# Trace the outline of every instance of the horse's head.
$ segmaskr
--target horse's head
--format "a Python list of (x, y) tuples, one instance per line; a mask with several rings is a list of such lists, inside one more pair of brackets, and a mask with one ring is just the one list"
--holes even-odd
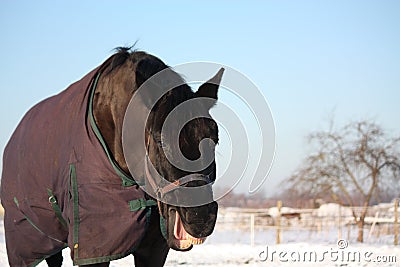
[[(216, 176), (215, 151), (215, 146), (218, 142), (218, 129), (217, 124), (209, 114), (209, 110), (217, 101), (217, 93), (223, 70), (220, 70), (214, 78), (200, 86), (197, 92), (193, 92), (187, 84), (181, 84), (165, 94), (154, 107), (147, 123), (147, 152), (148, 156), (146, 164), (146, 177), (150, 184), (150, 189), (159, 197), (159, 210), (165, 225), (168, 245), (175, 250), (190, 250), (193, 244), (201, 244), (213, 231), (217, 216), (218, 205), (212, 198), (211, 184), (215, 181)], [(178, 190), (180, 186), (197, 190), (197, 195)], [(196, 202), (196, 197), (203, 201), (201, 205), (189, 205)], [(163, 179), (167, 180), (167, 183), (159, 183)]]
[[(218, 142), (218, 126), (208, 112), (217, 101), (217, 94), (223, 71), (223, 68), (210, 80), (202, 85), (195, 93), (177, 73), (172, 70), (159, 59), (144, 52), (131, 52), (125, 48), (121, 48), (118, 53), (107, 60), (94, 99), (95, 119), (119, 166), (137, 180), (143, 178), (152, 186), (146, 186), (146, 192), (158, 200), (158, 207), (161, 218), (161, 227), (166, 229), (165, 236), (170, 247), (177, 250), (190, 250), (193, 244), (201, 244), (212, 232), (216, 223), (218, 205), (212, 198), (211, 186), (216, 177), (215, 146)], [(195, 196), (179, 189), (190, 189), (202, 187), (196, 194), (201, 200), (196, 202)], [(124, 112), (126, 122), (124, 131), (122, 124)], [(121, 135), (127, 137), (121, 143)], [(154, 79), (160, 73), (166, 74)], [(132, 100), (128, 107), (129, 100), (134, 94)], [(167, 91), (160, 89), (168, 87)]]

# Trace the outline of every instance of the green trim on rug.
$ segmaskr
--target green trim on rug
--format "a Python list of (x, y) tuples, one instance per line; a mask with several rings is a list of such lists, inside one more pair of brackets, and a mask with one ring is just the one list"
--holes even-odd
[(122, 186), (126, 187), (136, 185), (136, 181), (122, 170), (119, 166), (115, 161), (108, 147), (101, 133), (96, 124), (93, 113), (93, 101), (94, 95), (97, 85), (101, 73), (99, 72), (96, 77), (94, 81), (93, 85), (91, 89), (89, 101), (88, 115), (91, 127), (102, 146), (112, 166), (118, 175), (122, 180)]
[(71, 185), (73, 197), (73, 242), (74, 258), (74, 262), (79, 256), (79, 226), (80, 222), (79, 215), (79, 202), (78, 189), (76, 173), (75, 165), (74, 164), (70, 164), (70, 176), (72, 187)]

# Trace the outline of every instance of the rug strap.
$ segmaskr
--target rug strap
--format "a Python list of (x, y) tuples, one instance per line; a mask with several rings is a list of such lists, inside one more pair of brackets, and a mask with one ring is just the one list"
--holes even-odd
[(68, 228), (67, 223), (63, 217), (62, 218), (62, 213), (60, 208), (57, 202), (57, 200), (51, 189), (47, 189), (48, 194), (49, 198), (49, 202), (51, 205), (55, 213), (55, 214), (60, 222), (63, 226), (63, 227), (67, 229)]
[(147, 200), (145, 199), (135, 199), (137, 200), (133, 200), (129, 201), (130, 211), (136, 211), (144, 209), (148, 207), (157, 205), (157, 203), (156, 201), (151, 199)]

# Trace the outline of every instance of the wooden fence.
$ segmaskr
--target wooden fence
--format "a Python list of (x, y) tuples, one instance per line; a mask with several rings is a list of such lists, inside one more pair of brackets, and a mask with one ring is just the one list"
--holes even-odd
[[(276, 236), (276, 244), (282, 243), (281, 233), (287, 231), (310, 231), (318, 233), (322, 233), (328, 231), (337, 231), (337, 239), (345, 239), (350, 240), (358, 230), (355, 220), (351, 213), (353, 211), (358, 215), (363, 207), (341, 207), (337, 205), (338, 209), (334, 214), (325, 213), (318, 209), (293, 209), (283, 208), (282, 202), (278, 201), (277, 206), (272, 208), (274, 212), (271, 212), (271, 208), (265, 209), (220, 208), (217, 224), (218, 229), (223, 230), (234, 230), (248, 231), (250, 234), (250, 243), (254, 246), (256, 231), (274, 231)], [(399, 218), (398, 205), (399, 201), (395, 200), (394, 204), (388, 204), (384, 207), (369, 207), (367, 217), (365, 218), (364, 235), (364, 240), (367, 241), (374, 237), (393, 235), (393, 244), (398, 246), (399, 226)]]

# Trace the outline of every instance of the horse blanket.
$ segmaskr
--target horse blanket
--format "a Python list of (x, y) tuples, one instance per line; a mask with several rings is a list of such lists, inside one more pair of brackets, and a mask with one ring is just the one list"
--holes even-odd
[(92, 112), (92, 100), (99, 72), (97, 68), (59, 94), (45, 100), (33, 107), (24, 117), (17, 127), (4, 151), (1, 191), (1, 201), (5, 210), (4, 222), (6, 233), (6, 243), (10, 266), (34, 266), (44, 259), (69, 246), (74, 265), (82, 265), (104, 262), (121, 258), (133, 252), (138, 245), (146, 230), (150, 213), (150, 206), (156, 204), (151, 200), (147, 200), (145, 194), (130, 176), (126, 175), (115, 163), (97, 128)]

